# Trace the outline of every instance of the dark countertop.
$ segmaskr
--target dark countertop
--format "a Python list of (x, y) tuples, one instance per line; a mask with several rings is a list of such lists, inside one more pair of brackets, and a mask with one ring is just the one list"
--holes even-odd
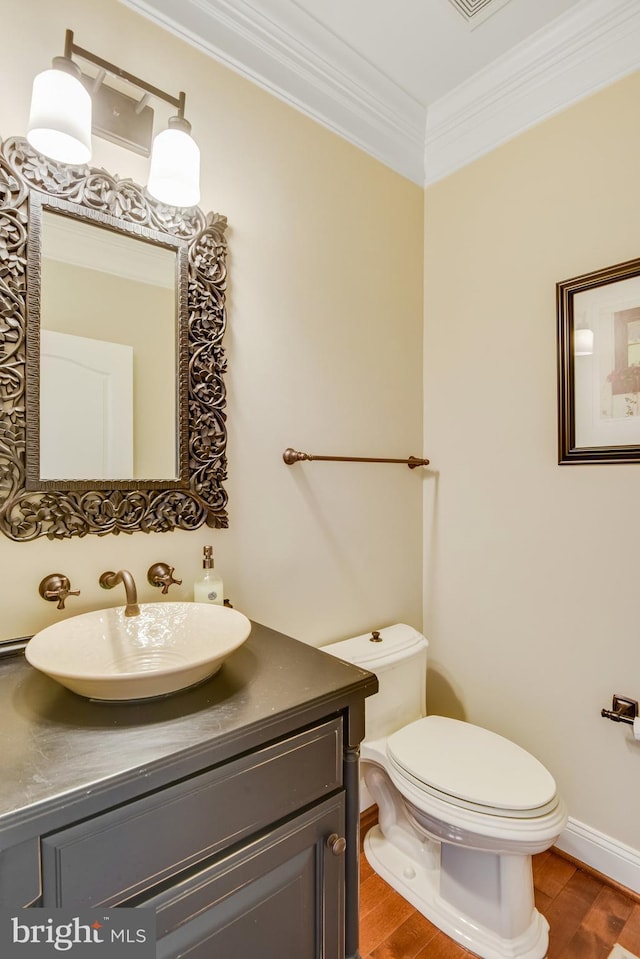
[[(297, 727), (359, 703), (378, 689), (374, 675), (254, 622), (249, 640), (225, 662), (218, 673), (200, 686), (157, 701), (122, 704), (100, 703), (82, 699), (31, 667), (20, 654), (0, 661), (0, 721), (2, 725), (2, 749), (0, 755), (0, 849), (10, 830), (12, 843), (32, 834), (30, 824), (37, 818), (40, 829), (55, 828), (74, 818), (99, 812), (116, 786), (119, 802), (192, 774), (210, 765), (281, 736)], [(354, 731), (354, 745), (363, 736), (363, 728)]]

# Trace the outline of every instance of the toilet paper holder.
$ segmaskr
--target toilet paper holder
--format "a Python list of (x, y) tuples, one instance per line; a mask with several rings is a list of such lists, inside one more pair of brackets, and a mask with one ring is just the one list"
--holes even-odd
[(638, 701), (622, 696), (614, 694), (612, 701), (612, 709), (601, 708), (601, 716), (616, 722), (620, 722), (633, 725), (634, 719), (638, 717)]

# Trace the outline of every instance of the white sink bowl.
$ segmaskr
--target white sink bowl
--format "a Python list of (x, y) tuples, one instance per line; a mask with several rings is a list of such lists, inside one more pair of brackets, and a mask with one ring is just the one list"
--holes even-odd
[(30, 664), (74, 692), (92, 699), (113, 701), (136, 700), (166, 695), (199, 683), (217, 672), (226, 658), (247, 640), (252, 627), (246, 616), (234, 609), (213, 604), (176, 602), (141, 604), (139, 616), (125, 617), (123, 607), (104, 609), (78, 615), (44, 628), (32, 637), (24, 652)]

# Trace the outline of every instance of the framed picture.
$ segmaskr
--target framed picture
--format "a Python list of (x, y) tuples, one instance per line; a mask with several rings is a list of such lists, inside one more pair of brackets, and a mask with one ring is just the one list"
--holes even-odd
[(640, 462), (640, 258), (568, 280), (557, 284), (558, 338), (559, 457), (559, 464)]

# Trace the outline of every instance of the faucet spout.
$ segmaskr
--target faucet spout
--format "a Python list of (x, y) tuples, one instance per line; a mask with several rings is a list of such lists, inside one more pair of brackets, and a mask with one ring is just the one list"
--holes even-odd
[(137, 600), (137, 591), (134, 579), (130, 571), (123, 569), (116, 572), (110, 571), (106, 571), (101, 574), (99, 581), (101, 587), (107, 589), (113, 588), (120, 583), (124, 584), (126, 596), (125, 616), (130, 617), (140, 615), (140, 609)]

